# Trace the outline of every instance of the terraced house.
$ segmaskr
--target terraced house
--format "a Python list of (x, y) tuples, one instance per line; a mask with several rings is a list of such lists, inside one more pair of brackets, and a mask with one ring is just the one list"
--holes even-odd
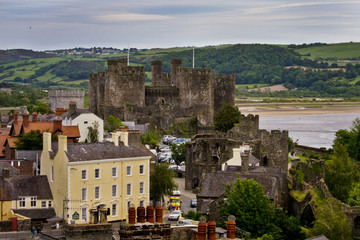
[(132, 204), (136, 206), (146, 206), (149, 201), (149, 172), (150, 156), (132, 145), (128, 144), (128, 132), (121, 132), (121, 141), (119, 141), (119, 133), (113, 133), (113, 142), (89, 143), (67, 143), (67, 136), (63, 135), (58, 135), (58, 143), (51, 143), (51, 133), (43, 133), (43, 149), (41, 159), (41, 174), (48, 176), (49, 182), (54, 198), (54, 206), (57, 216), (62, 217), (69, 223), (73, 222), (77, 224), (102, 221), (107, 218), (108, 221), (114, 221), (126, 219), (128, 207)]

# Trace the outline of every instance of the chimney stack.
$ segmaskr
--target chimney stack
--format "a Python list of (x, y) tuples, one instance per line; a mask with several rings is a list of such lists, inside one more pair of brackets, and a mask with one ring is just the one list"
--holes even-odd
[(43, 151), (52, 151), (51, 146), (51, 133), (47, 132), (43, 132)]
[(69, 112), (68, 116), (69, 116), (73, 115), (76, 111), (76, 102), (72, 101), (69, 103), (69, 108), (68, 112)]
[(117, 132), (113, 132), (111, 133), (112, 135), (112, 142), (113, 142), (115, 146), (119, 146), (119, 137)]
[(124, 144), (125, 146), (129, 146), (128, 136), (129, 136), (128, 132), (126, 131), (121, 131), (120, 136), (121, 140)]
[(12, 123), (17, 124), (18, 122), (18, 114), (16, 111), (14, 114), (14, 122)]
[(58, 130), (56, 129), (60, 129), (61, 131), (62, 127), (62, 119), (54, 119), (53, 122), (53, 131)]
[(5, 169), (2, 169), (3, 178), (6, 179), (10, 178), (10, 170), (7, 168), (3, 168)]
[(62, 151), (67, 152), (67, 136), (65, 135), (58, 135), (58, 147), (59, 151)]
[(35, 112), (32, 113), (33, 122), (37, 122), (37, 113)]
[(23, 125), (24, 127), (28, 127), (29, 125), (29, 114), (28, 113), (24, 113), (23, 116)]

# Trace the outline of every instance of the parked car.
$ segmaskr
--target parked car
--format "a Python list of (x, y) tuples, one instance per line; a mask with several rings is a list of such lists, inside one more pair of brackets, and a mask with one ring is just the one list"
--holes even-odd
[(193, 208), (197, 207), (197, 198), (192, 198), (194, 199), (191, 199), (190, 203), (190, 207)]
[(171, 212), (168, 217), (168, 220), (178, 221), (180, 219), (181, 215), (181, 211), (179, 210), (175, 210)]
[(172, 191), (172, 195), (175, 196), (180, 196), (181, 194), (180, 190), (179, 189), (175, 189)]
[(181, 219), (183, 220), (178, 220), (176, 224), (178, 226), (197, 226), (192, 220), (188, 219)]

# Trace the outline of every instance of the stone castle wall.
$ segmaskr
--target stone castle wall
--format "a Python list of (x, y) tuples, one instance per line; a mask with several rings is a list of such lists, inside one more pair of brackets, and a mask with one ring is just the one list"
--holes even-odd
[(162, 73), (162, 61), (152, 61), (152, 87), (145, 87), (145, 71), (144, 67), (137, 67), (127, 66), (126, 59), (108, 60), (108, 69), (104, 72), (95, 73), (90, 75), (89, 86), (89, 109), (102, 118), (107, 119), (109, 115), (113, 115), (125, 121), (134, 121), (138, 123), (143, 123), (149, 120), (149, 123), (160, 124), (160, 127), (169, 128), (175, 118), (190, 117), (197, 116), (199, 126), (212, 126), (215, 110), (219, 108), (222, 103), (226, 103), (234, 105), (235, 89), (235, 79), (234, 75), (219, 75), (211, 73), (211, 70), (207, 68), (201, 69), (183, 68), (181, 59), (175, 59), (171, 60), (171, 73)]
[(73, 101), (74, 102), (76, 103), (77, 108), (83, 109), (84, 107), (84, 103), (85, 91), (83, 90), (49, 90), (48, 94), (51, 108), (54, 112), (57, 108), (67, 108), (69, 107), (69, 103)]

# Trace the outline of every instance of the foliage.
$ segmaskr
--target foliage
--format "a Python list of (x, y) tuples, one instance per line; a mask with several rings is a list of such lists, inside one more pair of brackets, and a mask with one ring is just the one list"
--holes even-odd
[(180, 165), (181, 162), (185, 162), (186, 156), (185, 157), (186, 149), (186, 143), (182, 143), (184, 144), (175, 145), (177, 144), (172, 144), (171, 147), (172, 155), (171, 155), (173, 160), (174, 160), (176, 165)]
[(289, 137), (288, 140), (288, 152), (291, 152), (294, 148), (295, 150), (295, 144), (292, 138)]
[(114, 131), (117, 127), (124, 126), (122, 123), (122, 121), (118, 118), (117, 118), (112, 115), (111, 114), (108, 118), (108, 119), (104, 126), (105, 131), (106, 131), (110, 133)]
[(22, 106), (29, 103), (32, 104), (36, 104), (36, 101), (46, 96), (47, 94), (40, 90), (35, 89), (31, 87), (25, 86), (19, 87), (21, 86), (12, 86), (12, 94), (0, 91), (0, 107)]
[(154, 149), (159, 143), (161, 137), (159, 133), (157, 133), (153, 128), (146, 133), (142, 135), (141, 136), (141, 142), (142, 144), (146, 144), (150, 145), (150, 148)]
[(193, 210), (189, 210), (187, 214), (184, 217), (188, 219), (193, 219), (191, 220), (199, 221), (200, 217), (202, 217), (203, 216), (201, 212), (196, 212)]
[(87, 142), (94, 143), (94, 142), (98, 142), (99, 140), (99, 132), (98, 127), (99, 129), (99, 123), (96, 121), (95, 121), (92, 126), (87, 127), (88, 129)]
[(150, 180), (150, 194), (151, 194), (153, 198), (154, 206), (156, 206), (156, 203), (160, 201), (162, 199), (163, 195), (171, 195), (174, 188), (178, 188), (174, 180), (175, 174), (173, 170), (169, 168), (167, 163), (161, 163), (157, 165), (156, 164), (153, 175), (151, 173)]
[(360, 119), (356, 118), (353, 122), (350, 131), (343, 129), (338, 130), (335, 135), (334, 144), (341, 144), (346, 147), (346, 149), (350, 157), (358, 161), (360, 161)]
[(357, 183), (353, 184), (352, 188), (349, 194), (348, 204), (351, 206), (360, 206), (360, 182), (355, 182)]
[(43, 145), (42, 134), (40, 131), (41, 130), (31, 130), (30, 132), (24, 135), (20, 135), (19, 138), (19, 140), (15, 142), (16, 148), (18, 150), (41, 150)]
[[(302, 232), (301, 234), (300, 224), (298, 220), (292, 217), (288, 217), (281, 209), (276, 209), (265, 195), (264, 195), (262, 186), (252, 179), (244, 180), (238, 179), (232, 184), (226, 185), (226, 191), (225, 195), (226, 199), (221, 203), (220, 212), (224, 220), (230, 215), (236, 216), (236, 226), (242, 230), (250, 232), (252, 237), (260, 237), (267, 233), (267, 237), (275, 239), (304, 239)], [(290, 234), (292, 238), (286, 236)]]
[(219, 131), (226, 132), (232, 128), (237, 123), (239, 123), (240, 113), (237, 107), (234, 106), (234, 107), (228, 104), (223, 104), (222, 108), (218, 110), (218, 111), (215, 115), (215, 130)]
[(35, 112), (38, 113), (45, 114), (46, 112), (53, 113), (53, 112), (49, 106), (44, 103), (39, 103), (39, 104), (35, 106), (31, 105), (27, 107), (27, 108), (30, 114), (31, 113)]
[(331, 160), (325, 161), (325, 181), (330, 191), (334, 197), (340, 200), (345, 203), (347, 202), (353, 184), (359, 181), (359, 173), (357, 164), (349, 157), (345, 147), (340, 144), (335, 144), (334, 149), (334, 154)]
[(317, 207), (316, 218), (313, 228), (309, 230), (309, 236), (307, 237), (316, 236), (322, 234), (330, 240), (350, 240), (353, 238), (351, 237), (352, 231), (349, 222), (342, 210), (340, 203), (334, 199), (328, 198), (325, 203)]

